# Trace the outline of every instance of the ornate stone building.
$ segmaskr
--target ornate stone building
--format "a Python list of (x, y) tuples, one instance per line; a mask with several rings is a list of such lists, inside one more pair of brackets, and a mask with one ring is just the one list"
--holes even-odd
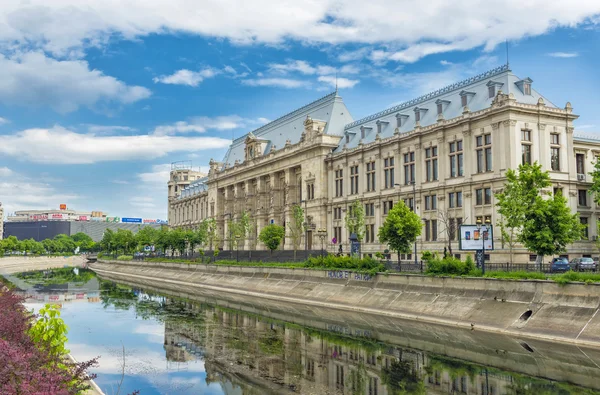
[[(358, 120), (354, 121), (340, 96), (335, 92), (278, 119), (234, 141), (222, 162), (211, 160), (209, 175), (193, 182), (177, 197), (170, 197), (169, 224), (176, 226), (195, 226), (206, 218), (216, 218), (227, 250), (227, 218), (237, 218), (244, 209), (256, 220), (252, 233), (244, 245), (246, 249), (265, 248), (255, 242), (257, 232), (268, 223), (289, 224), (292, 204), (302, 203), (312, 228), (327, 228), (327, 250), (336, 251), (340, 248), (329, 241), (334, 237), (340, 242), (344, 252), (348, 252), (348, 233), (344, 226), (344, 216), (349, 205), (358, 198), (365, 207), (366, 223), (362, 252), (369, 254), (386, 249), (378, 243), (377, 232), (390, 208), (400, 199), (415, 210), (423, 220), (423, 232), (417, 243), (419, 252), (426, 250), (440, 251), (449, 246), (458, 254), (457, 227), (463, 223), (475, 223), (478, 218), (497, 224), (501, 219), (496, 211), (494, 194), (503, 188), (506, 171), (524, 162), (538, 161), (550, 174), (554, 188), (547, 193), (562, 192), (569, 200), (572, 210), (580, 213), (582, 223), (587, 224), (586, 239), (569, 247), (569, 256), (593, 255), (597, 251), (592, 242), (597, 236), (598, 210), (587, 190), (592, 179), (589, 175), (596, 157), (600, 154), (600, 141), (594, 136), (574, 133), (573, 121), (577, 118), (569, 102), (560, 108), (536, 91), (530, 78), (519, 79), (506, 65)], [(508, 246), (502, 246), (497, 230), (491, 260), (504, 262), (508, 260)], [(526, 250), (517, 248), (518, 261), (536, 260)], [(318, 242), (312, 229), (306, 234), (309, 248)], [(289, 239), (283, 248), (291, 248)]]

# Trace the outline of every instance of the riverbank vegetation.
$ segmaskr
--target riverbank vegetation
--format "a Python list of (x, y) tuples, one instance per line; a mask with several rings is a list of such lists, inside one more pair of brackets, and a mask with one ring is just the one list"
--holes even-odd
[(13, 255), (70, 255), (80, 252), (94, 252), (99, 250), (99, 246), (89, 236), (81, 232), (70, 236), (61, 233), (52, 239), (45, 239), (40, 242), (33, 239), (19, 240), (14, 236), (10, 236), (4, 239), (0, 240), (0, 256)]
[(88, 381), (96, 376), (87, 374), (88, 369), (96, 364), (96, 360), (79, 363), (71, 363), (68, 355), (68, 351), (65, 346), (67, 329), (56, 307), (49, 305), (40, 310), (39, 316), (35, 316), (26, 310), (22, 303), (23, 299), (5, 287), (0, 287), (0, 394), (56, 394), (73, 395), (80, 394), (89, 389)]
[(95, 275), (94, 271), (86, 269), (69, 267), (65, 268), (59, 268), (51, 270), (40, 270), (17, 273), (16, 277), (30, 283), (43, 285), (73, 283), (85, 283), (92, 279)]

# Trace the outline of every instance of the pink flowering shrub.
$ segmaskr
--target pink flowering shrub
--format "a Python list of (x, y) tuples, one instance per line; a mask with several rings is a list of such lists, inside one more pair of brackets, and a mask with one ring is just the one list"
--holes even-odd
[(63, 355), (51, 351), (56, 345), (49, 345), (42, 339), (34, 341), (29, 332), (34, 322), (35, 317), (26, 310), (22, 304), (22, 299), (7, 288), (0, 285), (0, 394), (7, 395), (74, 395), (82, 392), (89, 388), (88, 380), (93, 379), (96, 375), (88, 375), (87, 370), (96, 364), (96, 360), (79, 363), (72, 363)]

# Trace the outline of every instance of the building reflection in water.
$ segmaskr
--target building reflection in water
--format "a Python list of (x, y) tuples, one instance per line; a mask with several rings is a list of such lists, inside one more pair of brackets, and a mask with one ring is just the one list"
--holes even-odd
[(391, 395), (400, 394), (476, 394), (486, 395), (543, 393), (572, 393), (555, 391), (550, 381), (529, 378), (426, 353), (379, 343), (368, 338), (368, 331), (361, 337), (346, 336), (349, 330), (335, 326), (328, 328), (330, 332), (303, 327), (293, 324), (275, 322), (261, 317), (209, 306), (167, 300), (167, 304), (184, 304), (187, 311), (194, 318), (190, 320), (179, 320), (166, 319), (164, 345), (168, 362), (179, 363), (199, 359), (204, 359), (208, 382), (220, 382), (227, 393), (259, 394), (272, 393)]

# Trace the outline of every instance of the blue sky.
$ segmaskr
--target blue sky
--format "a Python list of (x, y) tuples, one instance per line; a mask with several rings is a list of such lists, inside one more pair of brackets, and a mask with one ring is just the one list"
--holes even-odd
[(79, 210), (97, 210), (124, 217), (167, 218), (166, 184), (170, 162), (189, 159), (195, 167), (206, 166), (211, 157), (220, 161), (232, 136), (238, 136), (334, 90), (336, 72), (341, 95), (355, 119), (506, 63), (505, 40), (509, 40), (510, 65), (515, 75), (533, 78), (535, 88), (559, 107), (570, 101), (579, 117), (575, 130), (588, 133), (600, 132), (600, 76), (596, 70), (600, 60), (600, 1), (575, 0), (567, 8), (562, 1), (460, 1), (427, 3), (427, 13), (411, 1), (375, 0), (367, 4), (356, 0), (289, 1), (145, 1), (55, 0), (51, 2), (6, 0), (0, 4), (0, 200), (8, 213), (21, 209), (56, 208), (62, 203)]

